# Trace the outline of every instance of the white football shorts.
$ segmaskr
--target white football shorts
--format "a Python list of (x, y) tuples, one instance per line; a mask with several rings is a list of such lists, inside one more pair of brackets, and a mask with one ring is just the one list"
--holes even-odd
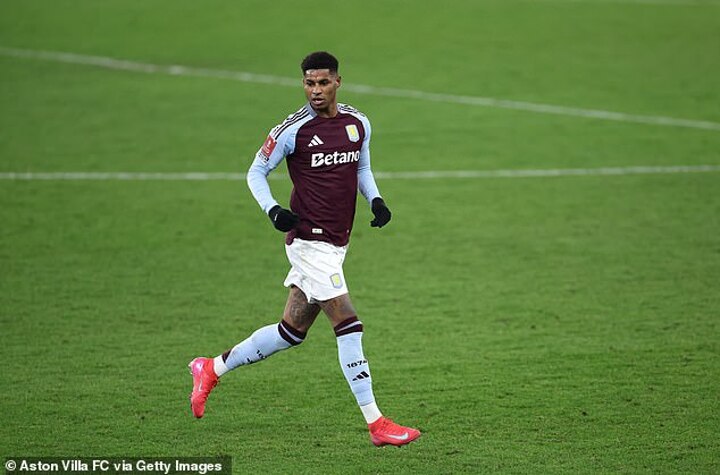
[(301, 289), (307, 297), (310, 304), (328, 300), (339, 296), (348, 293), (348, 289), (346, 285), (342, 266), (347, 250), (347, 246), (339, 247), (329, 243), (320, 241), (309, 241), (295, 238), (291, 244), (286, 246), (286, 254), (292, 266), (283, 284), (287, 287), (294, 285)]

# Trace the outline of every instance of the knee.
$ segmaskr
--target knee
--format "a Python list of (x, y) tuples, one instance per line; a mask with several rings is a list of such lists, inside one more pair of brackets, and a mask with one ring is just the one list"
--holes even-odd
[(311, 304), (301, 289), (293, 286), (290, 291), (289, 297), (283, 313), (283, 321), (299, 332), (306, 333), (312, 325), (320, 311), (320, 307), (316, 304)]
[(283, 316), (282, 321), (284, 322), (294, 329), (298, 331), (306, 334), (314, 322), (314, 318), (308, 318), (304, 315), (294, 314), (287, 312)]
[(364, 328), (362, 323), (355, 315), (345, 319), (333, 327), (336, 337), (339, 337), (351, 334), (358, 338), (361, 338), (363, 333)]

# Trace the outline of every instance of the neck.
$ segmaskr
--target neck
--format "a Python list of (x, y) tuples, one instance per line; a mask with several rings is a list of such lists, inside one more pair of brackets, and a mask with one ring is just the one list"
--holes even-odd
[(321, 109), (317, 109), (313, 108), (314, 112), (320, 117), (325, 118), (334, 118), (338, 114), (337, 107), (337, 102), (333, 102), (329, 107)]

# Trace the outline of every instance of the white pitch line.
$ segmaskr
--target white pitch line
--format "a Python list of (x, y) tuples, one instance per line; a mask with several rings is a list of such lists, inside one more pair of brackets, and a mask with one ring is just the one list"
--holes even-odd
[[(486, 97), (434, 93), (416, 90), (384, 87), (346, 83), (343, 87), (348, 91), (360, 94), (421, 100), (433, 102), (468, 105), (567, 116), (622, 122), (720, 131), (720, 122), (649, 115), (642, 115), (593, 109), (588, 109), (501, 99)], [(0, 46), (0, 56), (51, 61), (69, 64), (78, 64), (94, 66), (109, 69), (151, 74), (192, 77), (203, 77), (293, 87), (300, 87), (299, 79), (237, 71), (201, 68), (178, 65), (163, 65), (72, 53), (9, 48)]]
[(719, 2), (711, 0), (524, 0), (524, 3), (541, 3), (545, 4), (554, 3), (571, 3), (589, 5), (598, 5), (615, 4), (630, 5), (634, 4), (641, 5), (680, 6), (694, 7), (703, 6), (715, 7), (720, 6)]
[[(614, 167), (567, 169), (532, 169), (498, 170), (420, 171), (410, 172), (374, 172), (376, 179), (399, 180), (438, 179), (479, 179), (502, 178), (526, 178), (580, 176), (609, 176), (666, 174), (707, 173), (720, 172), (720, 165), (700, 165), (696, 166), (648, 166)], [(161, 173), (141, 172), (1, 172), (0, 181), (170, 181), (245, 181), (246, 173), (230, 173), (220, 172), (216, 173), (194, 172)], [(279, 180), (288, 179), (287, 175), (276, 173), (269, 175), (268, 179)]]

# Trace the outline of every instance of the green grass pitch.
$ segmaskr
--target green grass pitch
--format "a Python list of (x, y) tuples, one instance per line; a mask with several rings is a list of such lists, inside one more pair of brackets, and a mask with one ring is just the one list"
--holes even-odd
[[(365, 345), (381, 410), (399, 422), (421, 428), (424, 437), (407, 447), (375, 449), (338, 365), (334, 337), (327, 321), (320, 317), (302, 346), (227, 375), (211, 397), (205, 419), (192, 419), (187, 398), (191, 383), (185, 364), (196, 355), (217, 355), (260, 326), (279, 320), (287, 293), (281, 284), (288, 267), (282, 242), (241, 181), (0, 181), (0, 314), (3, 393), (0, 456), (231, 456), (237, 473), (719, 473), (720, 464), (720, 172), (509, 178), (380, 179), (378, 183), (395, 217), (387, 229), (370, 229), (370, 210), (361, 200), (345, 273), (365, 331)], [(307, 52), (325, 48), (337, 54), (346, 83), (720, 123), (720, 4), (711, 0), (488, 0), (327, 2), (323, 3), (200, 0), (94, 1), (7, 0), (0, 3), (0, 47), (76, 53), (144, 62), (299, 78), (297, 88), (213, 78), (150, 74), (0, 55), (0, 172), (245, 172), (268, 130), (303, 103), (298, 63)], [(720, 165), (720, 130), (644, 124), (341, 91), (340, 98), (367, 113), (373, 122), (373, 167), (376, 172)], [(291, 184), (273, 180), (275, 194), (286, 202)]]

